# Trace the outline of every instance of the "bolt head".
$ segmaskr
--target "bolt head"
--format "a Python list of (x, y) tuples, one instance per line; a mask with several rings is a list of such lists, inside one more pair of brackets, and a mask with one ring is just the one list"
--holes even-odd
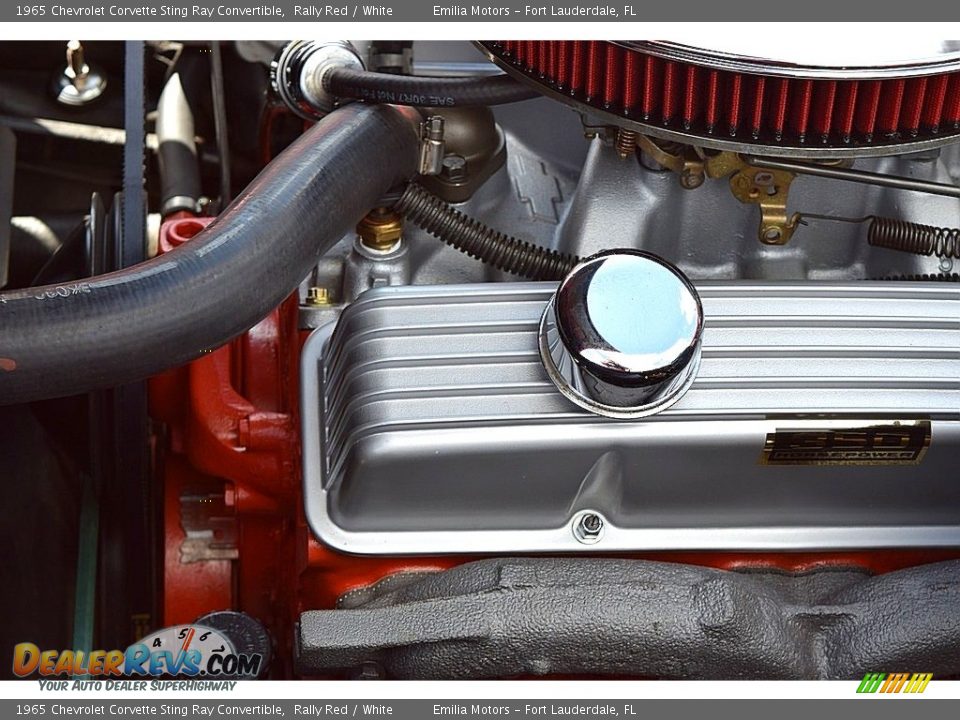
[(764, 242), (775, 243), (781, 239), (782, 235), (780, 228), (774, 227), (768, 227), (763, 230), (762, 238)]
[(680, 178), (681, 186), (686, 189), (695, 189), (699, 187), (704, 183), (705, 177), (702, 173), (695, 173), (685, 169)]
[(441, 175), (446, 179), (453, 181), (459, 181), (464, 179), (467, 174), (467, 162), (465, 158), (459, 155), (453, 154), (448, 154), (443, 158), (441, 170)]
[(584, 544), (592, 544), (597, 542), (600, 538), (603, 532), (604, 526), (604, 520), (599, 514), (588, 511), (580, 515), (578, 519), (574, 522), (573, 531), (574, 537), (580, 542)]
[(598, 516), (591, 514), (587, 514), (581, 520), (581, 526), (585, 532), (596, 534), (602, 527), (602, 521)]

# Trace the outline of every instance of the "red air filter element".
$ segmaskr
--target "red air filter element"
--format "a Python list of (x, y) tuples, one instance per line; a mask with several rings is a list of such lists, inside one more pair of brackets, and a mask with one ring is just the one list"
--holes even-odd
[(825, 155), (855, 155), (872, 147), (888, 152), (944, 143), (960, 133), (960, 71), (930, 72), (896, 77), (887, 72), (878, 78), (843, 79), (827, 75), (791, 77), (781, 69), (776, 73), (744, 72), (662, 56), (607, 41), (494, 41), (480, 43), (502, 67), (551, 90), (552, 94), (641, 125), (652, 133), (710, 147), (755, 146), (760, 149), (817, 151)]

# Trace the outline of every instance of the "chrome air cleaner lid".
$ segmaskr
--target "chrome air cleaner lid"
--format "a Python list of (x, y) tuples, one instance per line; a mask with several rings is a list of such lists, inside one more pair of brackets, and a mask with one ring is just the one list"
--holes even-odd
[(574, 268), (548, 303), (541, 319), (539, 345), (544, 366), (561, 393), (578, 405), (600, 415), (622, 418), (636, 418), (653, 414), (674, 404), (692, 384), (699, 366), (703, 315), (701, 303), (695, 288), (681, 272), (655, 255), (635, 250), (613, 250), (594, 255)]

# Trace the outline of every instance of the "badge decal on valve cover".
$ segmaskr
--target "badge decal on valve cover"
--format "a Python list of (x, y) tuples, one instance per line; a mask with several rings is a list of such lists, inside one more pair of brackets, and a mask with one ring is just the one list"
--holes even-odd
[(928, 420), (911, 422), (900, 422), (858, 427), (840, 427), (780, 428), (767, 434), (760, 463), (767, 465), (820, 465), (825, 466), (848, 465), (916, 465), (921, 462), (931, 440), (931, 425)]

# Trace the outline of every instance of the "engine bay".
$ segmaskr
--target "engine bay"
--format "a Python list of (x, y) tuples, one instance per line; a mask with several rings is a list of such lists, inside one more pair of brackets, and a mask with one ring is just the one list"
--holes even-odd
[(905, 659), (942, 677), (960, 675), (960, 485), (960, 274), (960, 44), (945, 42), (905, 51), (769, 56), (749, 44), (700, 48), (660, 41), (306, 42), (13, 42), (0, 44), (0, 396), (3, 535), (19, 553), (0, 579), (29, 589), (5, 600), (4, 648), (26, 633), (50, 645), (122, 647), (173, 625), (203, 623), (266, 659), (260, 677), (458, 679), (531, 677), (844, 678)]

